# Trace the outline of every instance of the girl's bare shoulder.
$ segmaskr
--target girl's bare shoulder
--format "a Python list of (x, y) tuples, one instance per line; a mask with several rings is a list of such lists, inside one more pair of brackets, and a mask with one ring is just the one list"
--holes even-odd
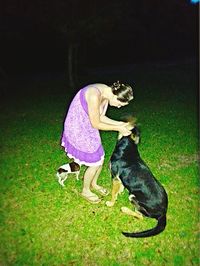
[(88, 88), (86, 93), (94, 95), (101, 95), (102, 90), (105, 90), (103, 89), (108, 88), (108, 86), (104, 84), (100, 83), (93, 83), (95, 84), (91, 84), (86, 87)]
[(101, 87), (97, 86), (100, 84), (92, 84), (87, 86), (87, 90), (85, 94), (85, 97), (88, 104), (90, 104), (90, 102), (97, 102), (101, 101), (101, 93), (99, 89)]
[(100, 97), (101, 95), (101, 88), (106, 87), (106, 85), (105, 84), (97, 83), (93, 83), (95, 84), (91, 84), (87, 86), (86, 97), (87, 98), (91, 96), (93, 96)]
[(105, 84), (99, 83), (93, 83), (95, 84), (91, 84), (87, 86), (89, 90), (90, 88), (90, 90), (93, 89), (98, 89), (105, 88), (109, 87)]

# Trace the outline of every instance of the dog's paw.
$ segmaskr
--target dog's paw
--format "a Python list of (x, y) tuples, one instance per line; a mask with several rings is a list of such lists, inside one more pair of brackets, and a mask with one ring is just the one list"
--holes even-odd
[(126, 207), (121, 207), (121, 211), (125, 214), (132, 216), (135, 218), (139, 219), (143, 219), (143, 215), (139, 212), (137, 211), (133, 211), (130, 209)]
[(130, 203), (131, 202), (135, 199), (135, 195), (134, 194), (130, 194), (132, 195), (129, 195), (128, 200), (129, 198)]
[(140, 212), (136, 210), (135, 213), (134, 217), (140, 220), (143, 220), (144, 217), (143, 216)]
[(110, 201), (106, 201), (106, 206), (110, 207), (114, 206), (114, 202)]
[(126, 207), (121, 207), (121, 211), (124, 213), (128, 213), (126, 212), (130, 211), (130, 209)]
[(64, 187), (65, 187), (64, 182), (60, 181), (61, 182), (58, 181), (61, 186)]

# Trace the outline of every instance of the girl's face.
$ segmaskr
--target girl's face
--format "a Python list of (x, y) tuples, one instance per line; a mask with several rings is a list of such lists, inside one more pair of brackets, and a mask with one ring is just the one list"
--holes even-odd
[(122, 102), (118, 100), (116, 95), (112, 95), (114, 96), (109, 100), (109, 105), (112, 106), (119, 108), (123, 106), (129, 105), (128, 104), (128, 102)]

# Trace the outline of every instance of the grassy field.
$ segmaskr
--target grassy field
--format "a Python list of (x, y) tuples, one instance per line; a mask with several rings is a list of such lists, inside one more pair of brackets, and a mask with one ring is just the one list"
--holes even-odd
[[(155, 237), (143, 239), (130, 239), (123, 236), (120, 231), (139, 231), (153, 227), (156, 221), (145, 218), (142, 222), (126, 216), (119, 211), (122, 206), (129, 206), (127, 190), (120, 196), (114, 208), (105, 207), (105, 202), (110, 196), (105, 197), (99, 205), (93, 205), (85, 201), (79, 196), (82, 186), (82, 180), (76, 181), (73, 175), (69, 177), (64, 188), (59, 185), (55, 177), (56, 169), (68, 160), (59, 143), (66, 107), (70, 101), (74, 92), (69, 91), (62, 81), (34, 82), (30, 83), (22, 82), (15, 86), (15, 91), (1, 103), (0, 116), (0, 207), (0, 265), (88, 265), (92, 266), (147, 265), (199, 265), (199, 189), (198, 154), (197, 73), (194, 66), (186, 65), (162, 66), (152, 68), (142, 66), (125, 71), (121, 71), (120, 76), (115, 73), (105, 75), (101, 80), (101, 73), (96, 73), (93, 79), (98, 81), (109, 82), (118, 77), (131, 83), (135, 81), (135, 100), (127, 107), (120, 109), (109, 108), (108, 115), (113, 118), (120, 119), (127, 114), (132, 114), (137, 117), (141, 133), (140, 153), (158, 179), (165, 187), (169, 196), (168, 223), (166, 229), (163, 233)], [(98, 183), (111, 190), (111, 179), (108, 167), (108, 162), (116, 142), (117, 134), (113, 132), (101, 132), (102, 140), (106, 155), (105, 163)], [(85, 168), (84, 165), (81, 169), (82, 176)]]

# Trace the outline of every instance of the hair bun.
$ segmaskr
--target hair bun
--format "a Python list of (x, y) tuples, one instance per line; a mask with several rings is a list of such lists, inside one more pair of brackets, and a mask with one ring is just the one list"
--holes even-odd
[(120, 87), (121, 85), (119, 81), (115, 82), (114, 82), (112, 86), (115, 91), (117, 91)]
[(120, 83), (120, 81), (117, 81), (115, 82), (110, 86), (112, 90), (112, 93), (117, 96), (117, 99), (122, 102), (128, 102), (133, 99), (133, 91), (130, 85), (126, 84)]

